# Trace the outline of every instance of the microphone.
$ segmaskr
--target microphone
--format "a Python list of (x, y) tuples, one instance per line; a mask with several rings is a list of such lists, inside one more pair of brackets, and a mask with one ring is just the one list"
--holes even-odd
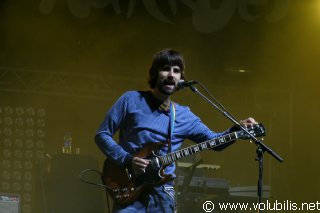
[(197, 81), (191, 80), (187, 81), (183, 80), (179, 80), (178, 85), (178, 89), (180, 89), (191, 86), (198, 83)]

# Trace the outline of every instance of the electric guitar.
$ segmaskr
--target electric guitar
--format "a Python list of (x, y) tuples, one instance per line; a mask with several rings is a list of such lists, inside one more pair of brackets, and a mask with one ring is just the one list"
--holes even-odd
[[(166, 167), (176, 161), (202, 151), (214, 148), (228, 144), (240, 139), (249, 139), (248, 135), (242, 130), (232, 132), (217, 138), (199, 143), (177, 151), (169, 153), (163, 156), (160, 156), (155, 153), (165, 144), (161, 143), (149, 143), (140, 151), (133, 156), (143, 158), (151, 160), (143, 174), (136, 174), (129, 168), (125, 168), (117, 165), (108, 158), (105, 160), (104, 165), (102, 179), (107, 189), (108, 193), (114, 201), (122, 205), (126, 205), (132, 203), (139, 197), (141, 193), (147, 192), (147, 189), (151, 186), (155, 186), (163, 184), (172, 180), (173, 176), (164, 173)], [(262, 124), (258, 124), (246, 129), (256, 137), (265, 136), (265, 129)]]

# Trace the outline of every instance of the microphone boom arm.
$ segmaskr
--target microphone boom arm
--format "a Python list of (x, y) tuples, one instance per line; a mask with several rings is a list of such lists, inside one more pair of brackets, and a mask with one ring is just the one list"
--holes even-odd
[[(223, 106), (216, 100), (212, 97), (221, 107), (217, 106), (217, 104), (213, 103), (210, 99), (201, 93), (196, 87), (191, 84), (192, 85), (188, 85), (192, 91), (196, 93), (203, 98), (211, 105), (215, 108), (231, 121), (237, 126), (240, 128), (253, 140), (257, 147), (256, 151), (257, 155), (256, 160), (258, 161), (259, 165), (259, 172), (258, 181), (257, 194), (259, 203), (262, 203), (263, 193), (263, 163), (264, 157), (263, 155), (265, 151), (266, 151), (280, 162), (284, 161), (283, 160), (280, 156), (264, 144), (254, 136), (242, 125), (234, 118), (231, 113), (227, 112)], [(259, 208), (258, 211), (260, 213), (263, 211)], [(200, 86), (204, 88), (200, 82)]]
[(253, 135), (243, 126), (232, 116), (231, 117), (230, 113), (225, 110), (222, 109), (214, 103), (207, 97), (198, 90), (195, 86), (191, 85), (189, 86), (191, 90), (199, 95), (206, 100), (210, 104), (220, 112), (226, 117), (230, 120), (237, 126), (247, 134), (249, 135), (251, 139), (256, 143), (254, 144), (261, 146), (262, 150), (265, 151), (266, 151), (274, 157), (280, 162), (284, 161), (283, 160), (281, 157), (269, 148)]

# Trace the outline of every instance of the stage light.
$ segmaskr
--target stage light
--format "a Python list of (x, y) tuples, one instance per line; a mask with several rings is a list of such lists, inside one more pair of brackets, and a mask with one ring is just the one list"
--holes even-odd
[(7, 148), (13, 147), (12, 146), (12, 140), (9, 138), (5, 138), (3, 141), (3, 146)]
[(40, 138), (44, 138), (45, 136), (45, 131), (44, 131), (40, 129), (41, 130), (37, 130), (37, 136)]
[(15, 119), (15, 124), (20, 127), (23, 126), (24, 122), (24, 120), (20, 117), (19, 117)]
[(23, 107), (17, 107), (16, 106), (15, 111), (18, 116), (22, 116), (24, 114), (24, 110)]
[(11, 150), (7, 149), (4, 149), (2, 153), (3, 153), (3, 157), (4, 159), (11, 158), (12, 155)]
[(10, 190), (10, 186), (9, 182), (4, 181), (4, 182), (1, 183), (1, 187), (3, 191), (9, 191)]
[(10, 169), (11, 167), (11, 161), (9, 160), (2, 160), (2, 167), (5, 169)]
[(41, 149), (45, 148), (44, 147), (44, 141), (42, 140), (38, 140), (36, 143), (36, 148)]
[(28, 107), (26, 110), (27, 115), (30, 116), (34, 116), (35, 114), (35, 109), (32, 107)]
[(31, 181), (33, 176), (32, 177), (32, 173), (28, 171), (29, 172), (25, 172), (24, 175), (24, 180)]
[(24, 190), (28, 192), (32, 191), (32, 186), (29, 182), (25, 182), (27, 183), (24, 183)]
[(46, 113), (45, 109), (41, 108), (30, 107), (26, 108), (19, 106), (14, 107), (10, 106), (0, 106), (0, 133), (1, 137), (0, 144), (0, 191), (7, 193), (14, 193), (24, 194), (22, 203), (23, 205), (22, 213), (32, 213), (32, 207), (31, 202), (33, 194), (34, 179), (36, 170), (35, 169), (34, 164), (37, 159), (41, 159), (45, 157), (45, 151), (44, 153), (45, 144), (44, 140), (45, 140), (46, 133), (44, 129), (46, 126), (46, 121), (45, 119)]
[(13, 108), (9, 106), (8, 106), (4, 108), (4, 113), (8, 115), (12, 115), (13, 113)]
[(13, 168), (17, 170), (21, 170), (23, 168), (22, 163), (21, 161), (14, 161), (13, 166)]
[(13, 119), (10, 117), (5, 117), (4, 120), (4, 124), (8, 126), (11, 126), (13, 123)]
[(45, 109), (41, 108), (37, 110), (37, 115), (40, 117), (45, 117), (46, 113)]
[(15, 150), (14, 153), (14, 157), (16, 158), (20, 158), (18, 159), (22, 158), (23, 155), (21, 150)]
[(5, 171), (2, 172), (2, 179), (5, 180), (10, 180), (11, 178), (11, 173), (10, 172), (5, 170)]
[(12, 134), (12, 129), (10, 128), (4, 128), (3, 130), (3, 134), (8, 137), (10, 137)]
[(29, 137), (33, 137), (34, 135), (34, 130), (32, 129), (27, 129), (26, 132), (26, 136)]
[(37, 122), (37, 126), (41, 128), (45, 127), (45, 120), (43, 119), (38, 119)]
[(15, 136), (18, 137), (22, 137), (24, 135), (23, 131), (24, 130), (20, 128), (16, 128), (15, 131)]
[(34, 125), (34, 119), (30, 117), (29, 116), (26, 120), (26, 125), (30, 127), (33, 127)]
[(33, 158), (33, 152), (29, 150), (25, 151), (25, 156), (28, 160), (29, 159)]
[(22, 178), (21, 172), (19, 171), (14, 171), (12, 177), (13, 179), (17, 180), (21, 180)]
[(30, 213), (32, 209), (31, 210), (31, 205), (29, 204), (23, 204), (22, 209), (23, 212), (26, 213)]
[(20, 139), (16, 139), (14, 144), (16, 148), (22, 148), (23, 146), (23, 141)]
[(31, 170), (33, 167), (33, 163), (30, 161), (25, 161), (24, 164), (24, 168), (27, 170)]
[(21, 184), (18, 182), (14, 182), (12, 185), (12, 187), (13, 191), (17, 192), (21, 191)]
[(33, 140), (29, 139), (27, 139), (26, 142), (26, 146), (28, 149), (32, 149), (34, 147), (34, 143)]
[(23, 196), (23, 200), (27, 202), (31, 202), (32, 198), (32, 197), (30, 193), (24, 193)]
[(36, 158), (39, 159), (43, 159), (45, 155), (45, 152), (43, 151), (37, 151), (36, 154)]

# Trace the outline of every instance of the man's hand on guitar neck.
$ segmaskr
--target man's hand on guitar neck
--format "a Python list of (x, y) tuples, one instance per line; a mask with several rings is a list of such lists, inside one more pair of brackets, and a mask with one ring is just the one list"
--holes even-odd
[(247, 128), (252, 127), (254, 125), (258, 124), (255, 120), (254, 118), (250, 117), (243, 120), (240, 120), (240, 124)]
[(150, 160), (145, 159), (138, 157), (133, 157), (131, 165), (134, 173), (135, 174), (137, 175), (145, 173), (145, 170), (148, 165), (150, 162)]

